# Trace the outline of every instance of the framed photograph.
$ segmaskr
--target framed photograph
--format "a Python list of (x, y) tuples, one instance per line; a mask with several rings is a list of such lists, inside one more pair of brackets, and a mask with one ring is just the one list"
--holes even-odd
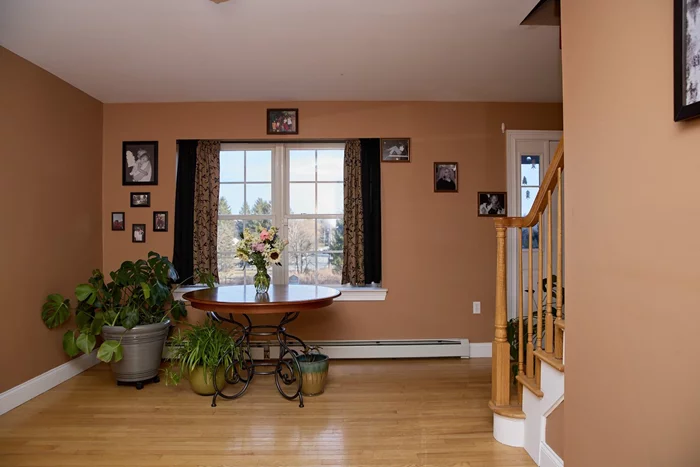
[(123, 142), (122, 157), (122, 185), (126, 186), (131, 185), (158, 185), (158, 141), (136, 142)]
[(457, 174), (458, 162), (436, 162), (434, 165), (434, 192), (457, 193), (458, 191), (458, 176)]
[(150, 192), (130, 192), (130, 207), (150, 207)]
[(146, 243), (146, 224), (132, 224), (132, 243)]
[(478, 216), (483, 217), (506, 217), (507, 195), (505, 192), (478, 192)]
[(168, 211), (155, 211), (153, 214), (153, 232), (168, 232)]
[(125, 212), (112, 212), (111, 219), (112, 228), (110, 229), (113, 231), (125, 231)]
[(700, 0), (674, 0), (674, 120), (679, 121), (694, 118), (700, 116)]
[(296, 135), (299, 131), (299, 114), (298, 109), (267, 109), (267, 135), (282, 134), (289, 134)]
[(386, 138), (388, 139), (381, 138), (381, 146), (382, 162), (410, 162), (410, 138)]

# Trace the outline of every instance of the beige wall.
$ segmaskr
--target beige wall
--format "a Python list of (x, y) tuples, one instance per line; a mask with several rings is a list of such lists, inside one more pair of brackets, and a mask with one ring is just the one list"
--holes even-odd
[(102, 104), (42, 69), (0, 46), (0, 155), (2, 162), (0, 173), (0, 246), (1, 250), (0, 285), (2, 328), (0, 343), (0, 393), (66, 361), (61, 344), (63, 330), (47, 330), (40, 318), (41, 307), (47, 294), (54, 292), (72, 295), (74, 287), (88, 278), (93, 268), (100, 267), (102, 261), (101, 210), (101, 186)]
[(547, 418), (545, 439), (548, 445), (562, 460), (566, 461), (565, 454), (566, 443), (565, 430), (565, 401), (562, 401)]
[[(329, 311), (313, 312), (314, 316), (302, 316), (299, 320), (301, 336), (310, 339), (468, 338), (475, 342), (492, 341), (495, 276), (495, 233), (492, 219), (476, 217), (478, 190), (505, 190), (505, 138), (500, 129), (502, 122), (512, 129), (561, 130), (561, 104), (544, 104), (335, 102), (259, 103), (217, 103), (104, 105), (103, 205), (104, 269), (117, 268), (121, 261), (145, 256), (150, 249), (172, 255), (173, 233), (152, 233), (152, 210), (168, 210), (174, 223), (175, 145), (176, 139), (265, 139), (265, 108), (270, 107), (299, 107), (301, 138), (339, 138), (408, 136), (412, 138), (412, 162), (408, 164), (382, 164), (383, 230), (383, 278), (389, 294), (385, 302), (335, 303)], [(159, 140), (159, 185), (152, 188), (152, 209), (129, 209), (129, 193), (133, 188), (121, 186), (120, 151), (123, 140)], [(434, 161), (458, 161), (460, 174), (458, 194), (433, 194), (432, 173)], [(127, 232), (112, 232), (109, 228), (110, 211), (126, 211)], [(132, 244), (129, 231), (132, 223), (147, 223), (147, 244)], [(472, 301), (482, 301), (482, 315), (472, 315)]]
[(673, 123), (673, 2), (662, 0), (588, 0), (562, 2), (565, 140), (566, 144), (566, 290), (567, 314), (566, 411), (567, 467), (616, 466), (690, 467), (700, 465), (700, 389), (697, 334), (700, 327), (700, 262), (698, 202), (700, 198), (700, 121)]

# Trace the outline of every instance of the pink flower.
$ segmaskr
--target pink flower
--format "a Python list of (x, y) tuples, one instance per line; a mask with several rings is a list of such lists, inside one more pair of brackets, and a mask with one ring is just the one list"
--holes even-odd
[(265, 248), (265, 245), (261, 243), (253, 243), (252, 245), (252, 249), (257, 252), (263, 252)]
[(260, 233), (260, 239), (261, 241), (270, 240), (270, 232), (265, 229), (263, 229)]

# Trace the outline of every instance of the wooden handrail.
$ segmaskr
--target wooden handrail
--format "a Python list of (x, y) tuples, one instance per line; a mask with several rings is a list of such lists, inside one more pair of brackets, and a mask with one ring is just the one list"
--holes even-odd
[(558, 182), (558, 169), (564, 169), (564, 140), (562, 139), (559, 143), (553, 159), (550, 165), (531, 208), (527, 216), (523, 217), (504, 217), (495, 219), (496, 227), (517, 228), (527, 228), (535, 226), (539, 220), (539, 214), (543, 212), (548, 206), (548, 202), (547, 193), (554, 190)]

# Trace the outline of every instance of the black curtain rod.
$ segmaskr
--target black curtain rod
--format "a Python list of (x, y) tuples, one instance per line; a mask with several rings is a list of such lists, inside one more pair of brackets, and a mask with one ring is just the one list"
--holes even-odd
[[(354, 139), (361, 139), (359, 138), (343, 138), (341, 139), (259, 139), (253, 140), (249, 139), (241, 140), (219, 140), (223, 144), (229, 143), (246, 144), (259, 144), (282, 143), (291, 143), (295, 144), (300, 143), (319, 144), (328, 143), (344, 143), (349, 140)], [(185, 141), (187, 140), (179, 139), (177, 141)]]

